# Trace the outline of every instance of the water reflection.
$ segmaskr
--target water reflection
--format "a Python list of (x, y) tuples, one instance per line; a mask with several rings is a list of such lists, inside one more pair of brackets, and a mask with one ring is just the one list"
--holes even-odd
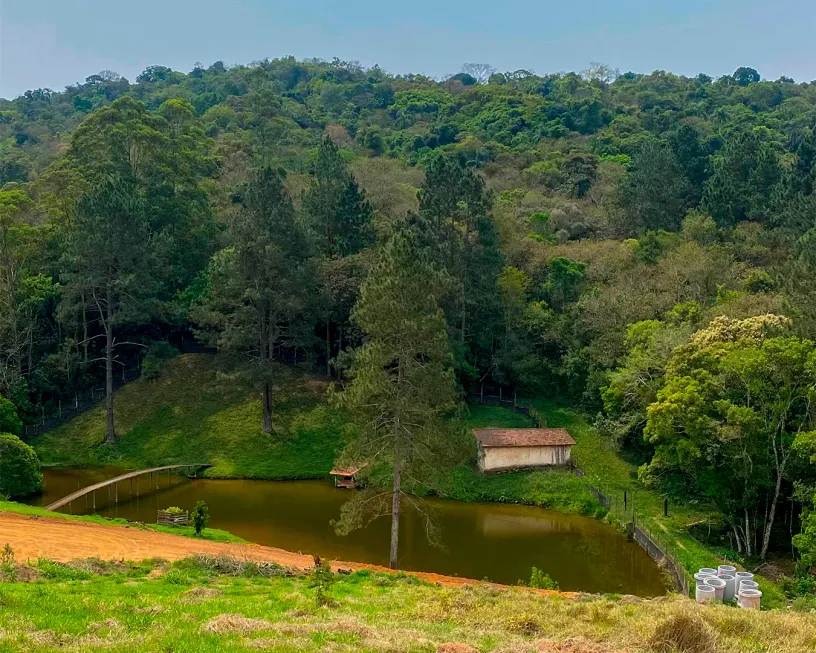
[[(523, 506), (500, 504), (470, 504), (440, 500), (426, 500), (441, 525), (442, 547), (431, 546), (427, 541), (421, 517), (408, 508), (401, 523), (400, 566), (405, 569), (422, 570), (512, 584), (529, 577), (534, 565), (558, 581), (563, 590), (629, 593), (647, 596), (665, 593), (658, 567), (638, 546), (611, 527), (593, 519)], [(343, 538), (334, 534), (331, 524), (349, 493), (335, 489), (329, 481), (269, 482), (265, 481), (190, 479), (166, 473), (119, 484), (118, 491), (101, 490), (64, 508), (63, 512), (86, 513), (95, 512), (137, 521), (156, 522), (156, 510), (173, 505), (190, 510), (198, 499), (209, 503), (213, 528), (223, 528), (253, 542), (332, 558), (367, 562), (384, 565), (388, 563), (389, 519), (381, 519)], [(46, 471), (46, 492), (33, 502), (43, 506), (78, 489), (122, 473), (122, 469), (99, 469), (89, 470), (51, 469)]]

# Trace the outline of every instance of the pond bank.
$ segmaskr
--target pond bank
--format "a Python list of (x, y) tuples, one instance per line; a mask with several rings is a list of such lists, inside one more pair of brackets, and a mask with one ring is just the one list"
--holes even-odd
[[(422, 499), (423, 506), (435, 518), (438, 546), (431, 545), (426, 537), (424, 517), (407, 507), (400, 528), (400, 568), (471, 578), (486, 578), (506, 585), (529, 579), (533, 565), (554, 578), (562, 589), (591, 592), (624, 593), (652, 596), (665, 593), (663, 578), (655, 563), (636, 545), (615, 528), (591, 518), (525, 506), (495, 503), (467, 503), (436, 499)], [(184, 477), (161, 477), (158, 488), (134, 485), (134, 496), (128, 483), (119, 484), (118, 505), (105, 489), (97, 492), (97, 498), (77, 501), (62, 510), (78, 513), (96, 513), (147, 523), (156, 521), (156, 511), (173, 505), (189, 510), (199, 500), (207, 501), (212, 517), (211, 525), (252, 542), (288, 550), (316, 553), (327, 559), (351, 560), (382, 566), (388, 563), (389, 522), (384, 518), (346, 536), (338, 536), (331, 525), (352, 493), (336, 489), (327, 481), (295, 481), (281, 482), (199, 479), (191, 482)], [(47, 469), (46, 478), (47, 493), (38, 500), (44, 504), (105, 477), (117, 476), (121, 469), (93, 470)]]

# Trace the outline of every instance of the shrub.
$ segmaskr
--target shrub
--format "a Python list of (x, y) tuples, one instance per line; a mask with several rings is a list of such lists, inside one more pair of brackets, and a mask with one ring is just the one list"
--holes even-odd
[(536, 567), (532, 567), (529, 583), (525, 583), (522, 579), (518, 581), (518, 585), (523, 586), (527, 586), (532, 588), (550, 590), (559, 590), (559, 584), (548, 575)]
[(23, 425), (17, 413), (17, 411), (13, 403), (0, 395), (0, 433), (10, 433), (14, 435), (21, 435), (23, 430)]
[(315, 600), (318, 607), (334, 604), (334, 602), (329, 594), (331, 588), (335, 581), (335, 576), (329, 563), (323, 560), (315, 554), (314, 559), (314, 566), (310, 574), (309, 587), (315, 589)]
[(17, 566), (13, 550), (10, 544), (6, 543), (0, 554), (0, 573), (2, 573), (3, 578), (9, 582), (14, 582), (16, 579)]
[(174, 515), (184, 514), (185, 511), (181, 508), (175, 506), (172, 506), (167, 508), (163, 511), (169, 514)]
[(151, 345), (142, 363), (142, 374), (144, 378), (151, 379), (159, 378), (166, 368), (168, 361), (178, 355), (178, 350), (167, 342), (155, 342)]
[(41, 490), (43, 485), (43, 479), (38, 458), (33, 448), (24, 443), (16, 436), (10, 433), (0, 433), (0, 492), (11, 498), (26, 496)]
[(210, 517), (208, 505), (203, 501), (197, 501), (192, 513), (193, 525), (197, 536), (200, 536), (209, 522)]

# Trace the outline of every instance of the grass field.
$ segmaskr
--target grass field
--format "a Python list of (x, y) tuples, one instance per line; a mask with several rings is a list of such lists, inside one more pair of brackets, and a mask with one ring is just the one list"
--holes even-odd
[[(441, 651), (603, 653), (622, 650), (665, 653), (681, 650), (690, 653), (744, 653), (749, 652), (804, 653), (816, 647), (816, 614), (742, 611), (726, 607), (700, 606), (677, 598), (648, 601), (597, 597), (575, 600), (523, 590), (486, 587), (444, 588), (424, 583), (412, 577), (362, 571), (334, 577), (329, 606), (318, 607), (310, 577), (271, 566), (260, 566), (222, 558), (196, 558), (169, 564), (158, 562), (101, 565), (98, 561), (78, 561), (70, 565), (41, 560), (32, 563), (33, 572), (15, 566), (16, 582), (8, 582), (8, 561), (2, 567), (0, 589), (0, 653), (40, 653), (58, 651), (129, 653), (201, 653), (262, 651), (423, 652)], [(465, 644), (475, 648), (442, 647), (451, 643)]]
[[(122, 518), (108, 518), (95, 515), (71, 515), (63, 513), (49, 511), (42, 508), (9, 501), (0, 501), (0, 512), (11, 512), (19, 514), (78, 521), (83, 521), (92, 523), (126, 525), (139, 527), (158, 532), (189, 537), (195, 537), (213, 542), (234, 543), (246, 543), (243, 539), (228, 532), (220, 529), (206, 528), (200, 536), (196, 536), (194, 528), (177, 526), (172, 527), (155, 524), (141, 524), (135, 525)], [(2, 540), (2, 534), (0, 534), (0, 540)]]

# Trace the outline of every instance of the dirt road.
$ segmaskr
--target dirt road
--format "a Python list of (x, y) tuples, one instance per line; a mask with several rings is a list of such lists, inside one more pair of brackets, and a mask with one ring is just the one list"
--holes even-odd
[[(0, 513), (0, 547), (10, 544), (18, 562), (41, 557), (64, 562), (76, 559), (92, 557), (109, 560), (126, 560), (135, 561), (150, 558), (162, 558), (172, 561), (200, 554), (225, 555), (241, 560), (274, 562), (283, 566), (304, 569), (313, 565), (313, 557), (276, 548), (250, 544), (228, 544), (166, 534), (139, 528), (7, 513)], [(408, 572), (424, 580), (450, 587), (477, 584), (477, 581), (422, 572)], [(365, 569), (390, 571), (381, 567), (361, 563), (334, 561), (332, 567), (352, 570)], [(576, 596), (568, 592), (551, 592), (565, 596)]]

